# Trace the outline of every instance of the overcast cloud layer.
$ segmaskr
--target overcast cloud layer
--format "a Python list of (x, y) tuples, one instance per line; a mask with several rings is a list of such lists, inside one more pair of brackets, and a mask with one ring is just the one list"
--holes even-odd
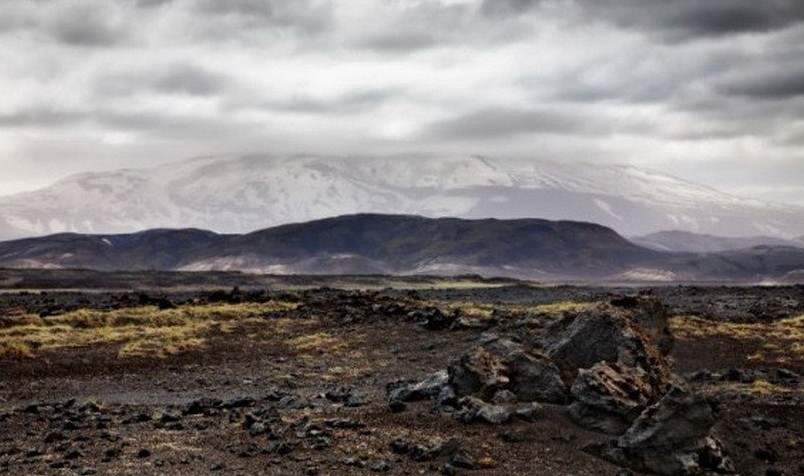
[(3, 0), (0, 11), (0, 195), (37, 187), (76, 171), (144, 166), (200, 155), (258, 152), (336, 154), (448, 153), (630, 163), (660, 170), (741, 194), (804, 204), (804, 2), (797, 0), (19, 0)]

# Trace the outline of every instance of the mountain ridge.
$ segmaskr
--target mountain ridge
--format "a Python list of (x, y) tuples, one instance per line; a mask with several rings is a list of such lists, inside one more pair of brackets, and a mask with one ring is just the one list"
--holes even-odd
[(224, 233), (241, 233), (282, 224), (356, 213), (411, 214), (431, 217), (488, 218), (510, 219), (536, 217), (600, 223), (630, 237), (668, 229), (719, 234), (793, 236), (804, 234), (804, 207), (773, 204), (737, 197), (653, 171), (633, 167), (590, 164), (562, 164), (548, 161), (465, 156), (340, 157), (251, 155), (225, 158), (210, 157), (172, 163), (149, 169), (132, 169), (75, 175), (38, 191), (0, 197), (0, 240), (67, 231), (86, 233), (125, 233), (154, 228), (189, 228), (212, 229)]
[(804, 248), (804, 242), (802, 237), (788, 239), (766, 236), (740, 237), (726, 237), (675, 230), (669, 230), (636, 237), (630, 237), (630, 241), (645, 247), (659, 251), (700, 253), (730, 251), (752, 248), (760, 246), (790, 246)]
[(478, 274), (487, 277), (505, 277), (551, 281), (573, 279), (629, 281), (684, 281), (717, 280), (754, 282), (799, 280), (804, 270), (804, 249), (784, 246), (760, 246), (748, 249), (714, 253), (674, 253), (651, 250), (632, 243), (611, 229), (594, 223), (535, 219), (489, 219), (429, 218), (412, 215), (355, 214), (278, 226), (243, 234), (222, 234), (196, 229), (162, 229), (122, 235), (61, 234), (0, 242), (0, 268), (85, 268), (105, 271), (126, 270), (231, 271), (273, 274), (366, 274), (439, 275)]
[(538, 219), (500, 220), (496, 219), (468, 220), (453, 218), (432, 219), (410, 215), (355, 214), (299, 223), (284, 225), (240, 235), (222, 235), (202, 230), (151, 230), (127, 235), (96, 235), (64, 234), (0, 242), (0, 267), (72, 267), (106, 270), (130, 269), (225, 270), (278, 273), (306, 273), (447, 274), (482, 270), (487, 274), (532, 276), (569, 275), (603, 275), (621, 271), (623, 265), (655, 256), (655, 252), (634, 245), (610, 229), (595, 224), (569, 221), (556, 222)]

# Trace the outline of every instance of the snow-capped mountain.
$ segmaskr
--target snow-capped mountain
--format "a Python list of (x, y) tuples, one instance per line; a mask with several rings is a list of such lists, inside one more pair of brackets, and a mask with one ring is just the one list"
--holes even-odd
[(471, 218), (537, 218), (588, 221), (608, 226), (625, 235), (640, 235), (668, 229), (733, 236), (769, 235), (787, 238), (804, 234), (804, 207), (772, 204), (740, 198), (656, 172), (633, 167), (590, 164), (563, 164), (534, 160), (517, 160), (476, 157), (390, 157), (374, 158), (293, 156), (277, 157), (251, 155), (245, 157), (196, 159), (148, 169), (134, 169), (74, 175), (41, 190), (0, 197), (0, 240), (66, 231), (86, 233), (121, 233), (160, 227), (203, 228), (225, 233), (241, 233), (281, 224), (355, 213), (394, 213)]

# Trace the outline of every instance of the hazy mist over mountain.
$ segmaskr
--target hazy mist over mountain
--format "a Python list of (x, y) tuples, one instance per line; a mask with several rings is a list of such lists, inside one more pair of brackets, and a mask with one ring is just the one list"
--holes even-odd
[(150, 169), (133, 169), (73, 176), (41, 190), (0, 198), (0, 238), (11, 238), (68, 231), (88, 233), (128, 233), (151, 228), (201, 228), (223, 233), (241, 233), (276, 225), (355, 213), (394, 213), (471, 218), (536, 218), (585, 221), (606, 225), (627, 236), (671, 229), (738, 236), (767, 235), (787, 238), (804, 234), (804, 208), (770, 204), (729, 195), (663, 174), (634, 167), (459, 156), (445, 157), (324, 157), (306, 156), (272, 157), (255, 155), (228, 159), (209, 158), (181, 162)]

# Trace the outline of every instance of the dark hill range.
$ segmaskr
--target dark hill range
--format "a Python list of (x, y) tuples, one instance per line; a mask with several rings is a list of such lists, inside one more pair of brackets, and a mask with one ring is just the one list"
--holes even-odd
[(804, 242), (801, 238), (793, 239), (786, 239), (768, 236), (742, 237), (728, 237), (700, 234), (677, 230), (659, 232), (637, 237), (632, 237), (631, 241), (641, 246), (659, 251), (702, 253), (707, 253), (747, 249), (759, 246), (785, 246), (804, 247)]
[(0, 242), (0, 266), (11, 268), (81, 268), (110, 271), (115, 270), (169, 270), (181, 265), (194, 250), (201, 246), (208, 245), (224, 240), (225, 236), (204, 230), (188, 229), (155, 229), (131, 234), (103, 235), (91, 235), (71, 233), (63, 233), (42, 237)]
[(590, 223), (533, 219), (500, 220), (494, 219), (469, 220), (452, 218), (435, 219), (403, 215), (359, 214), (275, 227), (241, 235), (222, 235), (198, 229), (173, 230), (163, 229), (120, 235), (61, 234), (0, 243), (0, 268), (85, 268), (99, 270), (236, 270), (250, 272), (284, 274), (417, 274), (450, 275), (471, 273), (532, 279), (601, 279), (685, 281), (696, 280), (761, 280), (798, 276), (804, 268), (804, 248), (766, 246), (719, 253), (668, 253), (647, 249), (630, 242), (609, 228)]

